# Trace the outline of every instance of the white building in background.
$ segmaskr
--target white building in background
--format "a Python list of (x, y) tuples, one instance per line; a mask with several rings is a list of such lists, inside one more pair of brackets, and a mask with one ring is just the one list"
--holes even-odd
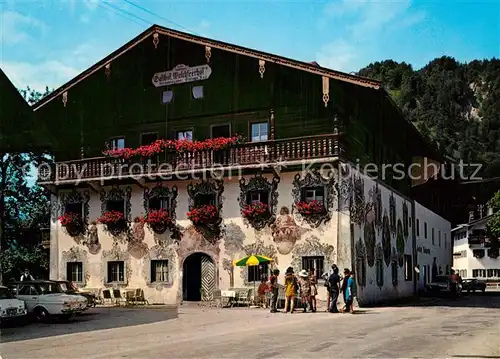
[(476, 278), (496, 281), (500, 279), (500, 260), (498, 250), (491, 248), (490, 243), (486, 236), (486, 225), (493, 213), (489, 209), (487, 215), (478, 219), (472, 219), (469, 223), (460, 225), (452, 230), (453, 240), (453, 266), (463, 278)]
[(426, 284), (432, 281), (435, 276), (448, 274), (451, 268), (452, 262), (451, 224), (451, 223), (416, 202), (415, 203), (415, 214), (416, 218), (415, 223), (417, 258), (419, 266), (420, 272), (418, 280), (418, 289), (423, 290)]

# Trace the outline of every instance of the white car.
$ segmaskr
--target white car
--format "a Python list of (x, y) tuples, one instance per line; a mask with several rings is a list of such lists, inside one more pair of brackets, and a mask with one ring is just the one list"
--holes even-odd
[(16, 299), (9, 288), (0, 285), (0, 321), (22, 319), (27, 313), (25, 304), (22, 300)]
[(57, 316), (68, 317), (83, 312), (87, 306), (87, 301), (85, 297), (78, 295), (70, 295), (64, 293), (59, 283), (52, 281), (23, 281), (12, 283), (17, 287), (15, 292), (17, 298), (24, 301), (29, 314), (34, 314), (37, 319), (42, 320), (46, 319), (50, 316)]

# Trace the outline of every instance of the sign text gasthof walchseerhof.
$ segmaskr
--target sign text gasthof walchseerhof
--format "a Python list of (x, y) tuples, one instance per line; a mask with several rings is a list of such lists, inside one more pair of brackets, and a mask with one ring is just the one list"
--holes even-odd
[(203, 80), (205, 80), (209, 78), (212, 72), (211, 67), (207, 64), (198, 66), (191, 67), (184, 65), (178, 65), (173, 69), (169, 71), (160, 72), (153, 75), (152, 82), (155, 87), (169, 86), (169, 85), (185, 83)]

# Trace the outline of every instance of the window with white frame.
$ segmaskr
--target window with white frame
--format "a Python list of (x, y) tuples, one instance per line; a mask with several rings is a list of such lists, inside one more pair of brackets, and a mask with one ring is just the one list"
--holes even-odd
[(251, 142), (267, 141), (268, 139), (268, 123), (266, 122), (261, 122), (257, 123), (252, 123), (251, 126)]
[(170, 208), (170, 198), (166, 197), (153, 197), (148, 200), (148, 209), (151, 210), (158, 210), (162, 209), (168, 211)]
[(324, 201), (324, 187), (307, 187), (302, 190), (302, 200), (306, 202), (318, 201), (319, 202), (323, 203)]
[(324, 272), (324, 256), (303, 256), (302, 259), (302, 269), (304, 269), (308, 271), (315, 270), (315, 274), (317, 279), (320, 279), (321, 277)]
[(169, 281), (169, 277), (168, 260), (152, 260), (151, 263), (151, 281), (152, 283), (157, 282), (167, 282)]
[(83, 263), (81, 262), (68, 262), (67, 265), (67, 271), (66, 280), (73, 282), (79, 282), (79, 283), (83, 282)]
[(416, 235), (419, 236), (420, 234), (420, 224), (419, 219), (416, 219)]
[(107, 263), (107, 281), (108, 283), (119, 282), (124, 282), (125, 280), (125, 269), (124, 262), (122, 261), (111, 261)]
[(178, 140), (182, 140), (193, 141), (193, 131), (191, 130), (182, 130), (176, 132), (176, 139)]
[(441, 246), (441, 232), (442, 231), (438, 230), (438, 244), (440, 248)]
[(124, 149), (125, 147), (125, 138), (123, 137), (118, 137), (110, 139), (109, 144), (109, 146), (111, 150), (115, 150)]
[(428, 223), (424, 222), (424, 238), (427, 239), (427, 224)]
[(262, 191), (250, 191), (247, 195), (247, 204), (249, 205), (253, 205), (259, 203), (261, 203), (268, 204), (269, 200), (269, 192), (264, 190)]
[(433, 227), (431, 230), (432, 245), (435, 245), (435, 231)]

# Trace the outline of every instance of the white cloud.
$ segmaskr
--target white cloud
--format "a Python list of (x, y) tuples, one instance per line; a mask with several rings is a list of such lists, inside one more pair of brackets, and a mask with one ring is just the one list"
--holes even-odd
[(356, 48), (345, 41), (339, 40), (340, 41), (333, 42), (322, 47), (320, 51), (316, 55), (316, 60), (320, 66), (329, 68), (341, 71), (349, 72), (355, 70), (353, 60), (355, 60), (357, 56)]
[(81, 72), (81, 70), (56, 60), (51, 60), (39, 63), (17, 62), (2, 62), (2, 68), (14, 85), (19, 88), (24, 88), (28, 86), (34, 89), (41, 91), (45, 90), (46, 85), (50, 88), (57, 88), (77, 75)]
[(331, 2), (324, 7), (323, 17), (319, 19), (319, 25), (323, 33), (328, 26), (335, 26), (335, 30), (341, 33), (341, 41), (335, 40), (324, 46), (317, 54), (317, 61), (323, 66), (345, 71), (358, 71), (358, 66), (366, 63), (366, 53), (387, 39), (385, 35), (388, 31), (401, 30), (415, 25), (425, 20), (425, 13), (411, 11), (411, 0), (343, 0)]
[(30, 32), (34, 30), (43, 32), (46, 30), (46, 26), (40, 21), (32, 17), (23, 15), (15, 11), (6, 11), (0, 14), (0, 21), (1, 25), (0, 30), (0, 44), (6, 44), (11, 45), (20, 43), (31, 39)]

